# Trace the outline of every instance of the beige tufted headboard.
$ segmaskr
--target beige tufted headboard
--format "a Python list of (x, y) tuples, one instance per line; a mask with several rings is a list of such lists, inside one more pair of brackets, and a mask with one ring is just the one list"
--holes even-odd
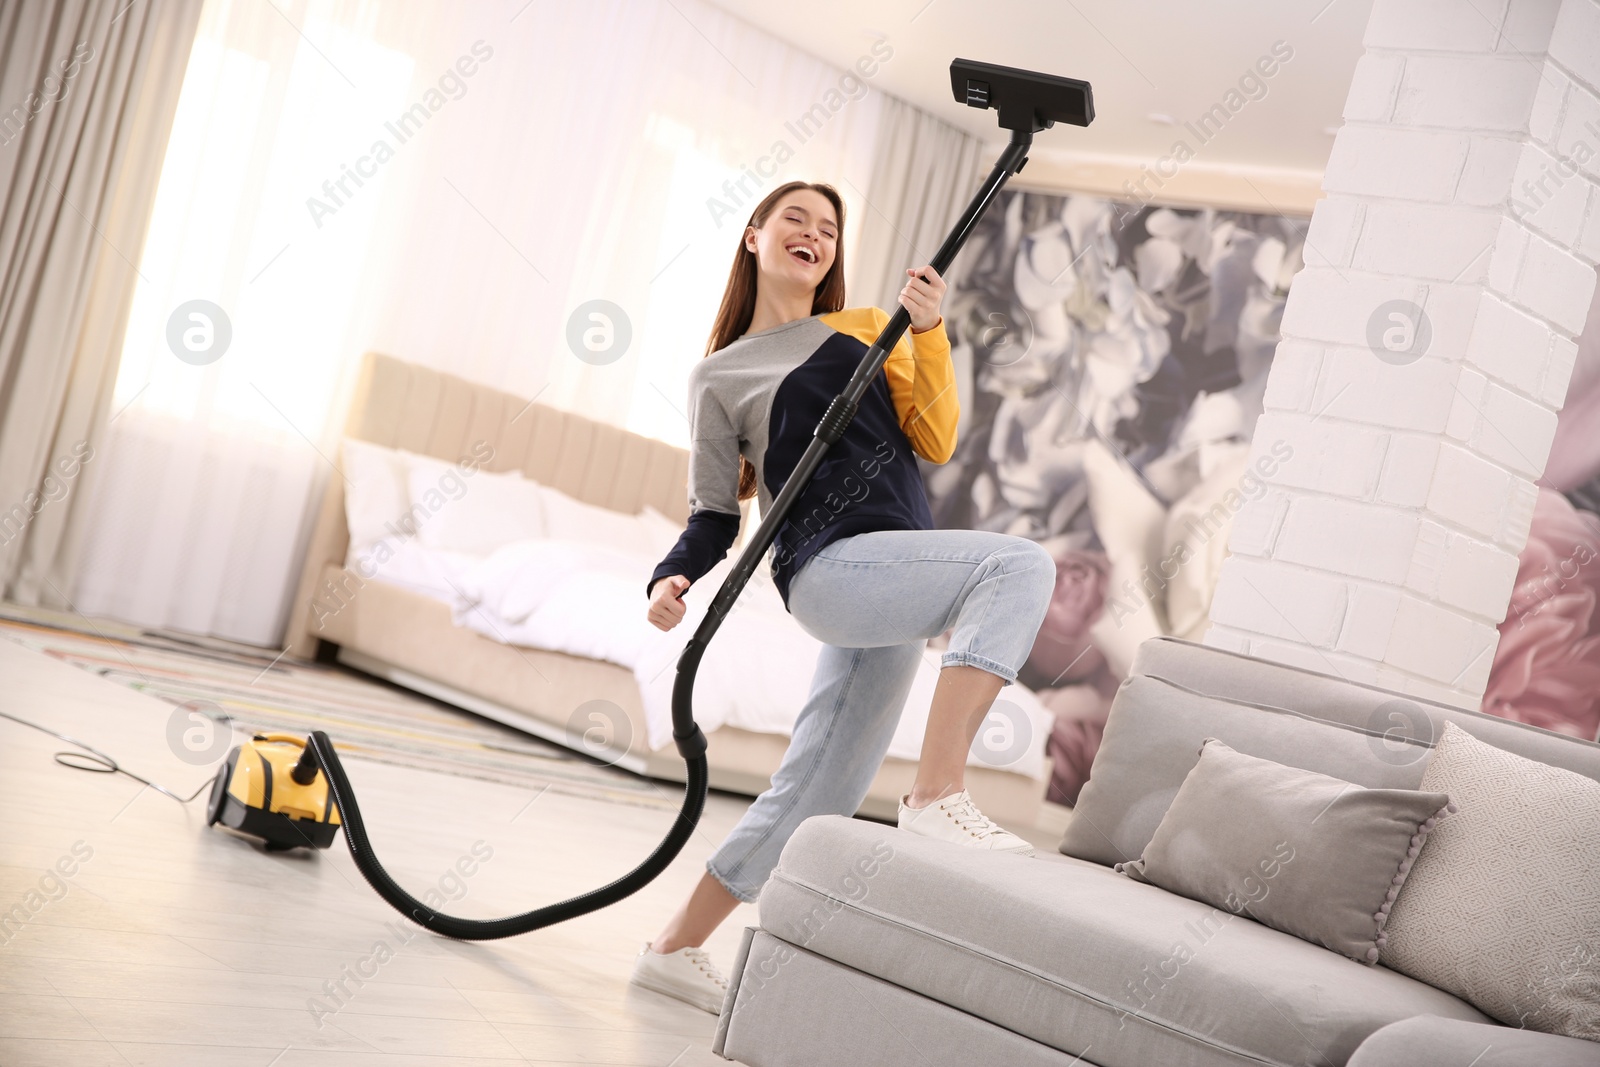
[[(688, 521), (686, 449), (381, 354), (366, 353), (345, 424), (345, 435), (454, 462), (471, 456), (474, 443), (485, 440), (495, 451), (485, 470), (516, 471), (586, 502), (633, 514), (648, 504), (679, 523)], [(315, 652), (316, 636), (310, 631), (312, 598), (327, 564), (343, 565), (348, 549), (342, 477), (330, 477), (307, 551), (286, 635), (289, 654), (309, 659)]]

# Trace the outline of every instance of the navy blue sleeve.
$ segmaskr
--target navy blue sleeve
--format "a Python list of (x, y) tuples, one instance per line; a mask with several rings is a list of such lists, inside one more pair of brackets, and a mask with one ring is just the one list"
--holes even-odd
[(655, 569), (647, 583), (646, 596), (659, 578), (681, 574), (694, 582), (721, 562), (737, 537), (741, 519), (741, 514), (731, 514), (709, 509), (699, 509), (692, 512), (683, 533), (674, 547)]

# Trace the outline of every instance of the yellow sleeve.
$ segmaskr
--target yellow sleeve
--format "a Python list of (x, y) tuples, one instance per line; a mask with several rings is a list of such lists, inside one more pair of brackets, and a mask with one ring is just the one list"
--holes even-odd
[[(883, 369), (900, 425), (917, 454), (934, 463), (946, 463), (955, 451), (960, 409), (950, 345), (942, 318), (935, 327), (918, 335), (906, 330), (887, 357)], [(878, 307), (845, 309), (822, 317), (832, 328), (855, 336), (870, 347), (889, 320), (889, 315)]]

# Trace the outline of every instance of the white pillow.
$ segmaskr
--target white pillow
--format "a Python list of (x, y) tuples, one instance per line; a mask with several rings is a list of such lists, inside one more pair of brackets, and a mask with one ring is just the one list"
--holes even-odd
[(631, 515), (583, 502), (552, 486), (541, 486), (543, 492), (546, 536), (560, 540), (580, 541), (612, 548), (626, 553), (662, 558), (673, 546), (683, 529), (647, 506), (644, 512)]
[(515, 472), (497, 473), (420, 457), (409, 473), (410, 506), (417, 522), (419, 539), (425, 547), (484, 556), (511, 542), (546, 536), (543, 487)]
[(408, 468), (414, 454), (348, 437), (343, 439), (341, 466), (346, 482), (344, 498), (346, 520), (351, 550), (362, 548), (401, 531), (401, 523), (409, 509)]
[(479, 557), (463, 553), (429, 550), (414, 536), (396, 536), (383, 539), (359, 549), (352, 545), (345, 566), (364, 580), (379, 580), (454, 605), (458, 599), (462, 578), (481, 562)]
[(1600, 1041), (1600, 971), (1595, 964), (1600, 938), (1600, 781), (1495, 748), (1447, 721), (1422, 777), (1419, 789), (1448, 793), (1460, 809), (1430, 834), (1391, 906), (1381, 964), (1453, 994), (1509, 1026)]

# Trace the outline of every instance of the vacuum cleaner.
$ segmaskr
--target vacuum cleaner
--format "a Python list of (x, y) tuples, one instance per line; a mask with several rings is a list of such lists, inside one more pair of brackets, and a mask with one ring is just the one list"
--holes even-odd
[[(314, 730), (306, 740), (283, 734), (262, 734), (232, 750), (214, 784), (207, 819), (264, 840), (268, 848), (328, 848), (341, 828), (357, 867), (378, 894), (403, 915), (432, 932), (463, 940), (489, 940), (520, 934), (574, 918), (618, 902), (644, 887), (669, 866), (691, 835), (702, 813), (708, 788), (707, 743), (693, 716), (692, 691), (700, 659), (830, 446), (839, 441), (863, 397), (911, 321), (908, 310), (898, 307), (866, 354), (841, 394), (836, 396), (814, 430), (814, 437), (681, 653), (672, 694), (673, 738), (687, 768), (683, 806), (664, 840), (640, 865), (608, 884), (581, 895), (512, 917), (478, 920), (446, 915), (411, 896), (386, 872), (370, 845), (355, 794), (328, 734)], [(1010, 175), (1022, 171), (1034, 133), (1060, 123), (1086, 127), (1093, 119), (1092, 90), (1088, 82), (958, 58), (949, 67), (955, 101), (980, 109), (995, 109), (1011, 138), (991, 172), (930, 263), (942, 275)]]

